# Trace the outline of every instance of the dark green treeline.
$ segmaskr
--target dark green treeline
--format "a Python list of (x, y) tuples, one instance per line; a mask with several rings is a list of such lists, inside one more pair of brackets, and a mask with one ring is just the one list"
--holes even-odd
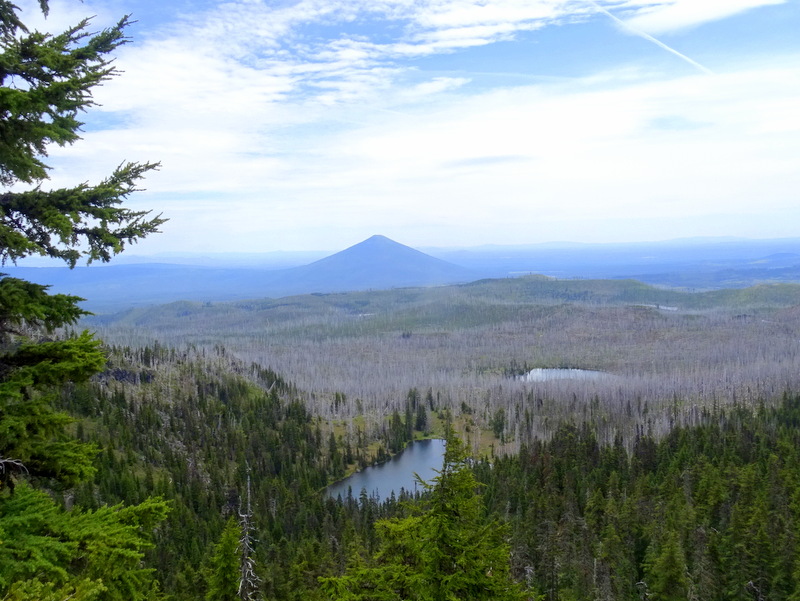
[(705, 425), (676, 428), (660, 442), (644, 435), (637, 437), (630, 456), (619, 439), (611, 446), (599, 446), (590, 426), (563, 426), (550, 442), (537, 442), (523, 449), (519, 455), (476, 465), (477, 477), (486, 484), (484, 497), (491, 511), (511, 522), (514, 575), (550, 601), (587, 600), (630, 600), (779, 601), (800, 599), (800, 451), (800, 398), (787, 396), (777, 408), (738, 408), (724, 415), (705, 415)]

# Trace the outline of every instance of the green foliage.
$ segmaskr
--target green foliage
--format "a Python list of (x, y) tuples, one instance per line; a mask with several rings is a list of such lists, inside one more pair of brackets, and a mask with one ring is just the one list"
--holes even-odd
[(490, 422), (491, 427), (495, 438), (502, 440), (506, 425), (506, 413), (504, 408), (500, 408), (496, 410)]
[[(86, 439), (101, 447), (94, 480), (79, 489), (75, 499), (88, 506), (99, 503), (137, 503), (152, 495), (162, 495), (173, 509), (155, 534), (155, 547), (147, 553), (148, 564), (155, 566), (164, 591), (176, 600), (194, 600), (205, 597), (209, 584), (209, 548), (219, 543), (226, 517), (239, 511), (239, 491), (244, 490), (249, 466), (252, 476), (254, 570), (262, 581), (258, 591), (269, 599), (311, 599), (310, 586), (316, 587), (316, 576), (329, 573), (340, 549), (372, 528), (372, 519), (356, 522), (357, 506), (330, 511), (335, 504), (319, 493), (333, 478), (338, 466), (327, 453), (333, 444), (335, 456), (344, 456), (341, 441), (320, 432), (319, 424), (296, 397), (293, 387), (271, 370), (241, 364), (219, 351), (187, 350), (179, 351), (156, 344), (142, 349), (111, 349), (107, 370), (91, 382), (65, 391), (61, 405), (79, 418)], [(343, 532), (347, 524), (356, 524), (357, 531)]]
[(427, 515), (425, 555), (426, 559), (426, 579), (434, 600), (476, 599), (514, 599), (523, 598), (509, 577), (509, 548), (503, 539), (507, 528), (484, 518), (482, 501), (478, 493), (479, 486), (469, 465), (469, 460), (463, 443), (451, 433), (448, 437), (442, 470), (429, 487), (431, 491), (431, 506)]
[(96, 601), (105, 589), (100, 582), (85, 580), (60, 586), (51, 582), (45, 583), (39, 580), (17, 581), (12, 585), (2, 601)]
[(143, 551), (151, 546), (150, 531), (166, 517), (167, 508), (163, 500), (151, 499), (135, 507), (105, 506), (95, 511), (64, 511), (45, 493), (21, 483), (12, 494), (6, 492), (0, 502), (0, 592), (5, 591), (13, 598), (23, 598), (39, 588), (39, 584), (47, 583), (52, 591), (72, 587), (86, 597), (117, 601), (146, 599), (154, 587), (153, 570), (141, 567)]
[[(136, 501), (161, 492), (175, 505), (149, 554), (167, 593), (179, 601), (206, 597), (209, 581), (200, 574), (211, 543), (221, 543), (225, 516), (235, 512), (249, 464), (252, 471), (257, 570), (262, 580), (259, 593), (271, 600), (357, 600), (518, 598), (520, 582), (527, 598), (546, 601), (662, 598), (723, 600), (765, 598), (783, 601), (798, 600), (798, 542), (800, 534), (800, 399), (788, 395), (782, 406), (703, 413), (694, 427), (677, 427), (661, 440), (641, 433), (633, 440), (601, 445), (592, 426), (561, 425), (549, 441), (532, 440), (515, 456), (495, 456), (491, 462), (467, 460), (458, 444), (449, 445), (444, 468), (423, 496), (379, 504), (364, 494), (337, 502), (318, 494), (336, 470), (332, 457), (345, 456), (346, 435), (331, 437), (328, 427), (308, 413), (293, 388), (273, 373), (258, 371), (216, 352), (177, 350), (157, 345), (143, 349), (114, 351), (108, 370), (96, 382), (72, 389), (63, 401), (82, 417), (86, 437), (116, 451), (100, 453), (94, 484), (80, 499)], [(401, 413), (397, 431), (406, 429)]]
[(237, 521), (231, 516), (222, 532), (218, 541), (213, 550), (208, 569), (206, 601), (237, 601), (239, 597), (238, 592), (239, 588), (241, 555), (240, 542), (242, 531)]
[[(78, 111), (92, 104), (91, 89), (113, 74), (107, 55), (125, 41), (122, 32), (127, 20), (123, 20), (118, 26), (91, 37), (84, 31), (88, 25), (88, 19), (58, 35), (31, 33), (17, 17), (16, 7), (9, 2), (4, 2), (0, 7), (3, 77), (0, 92), (0, 104), (4, 111), (0, 175), (0, 182), (6, 185), (18, 180), (28, 183), (46, 178), (46, 166), (36, 155), (45, 155), (50, 142), (63, 145), (77, 140), (77, 131), (82, 124), (76, 119)], [(41, 2), (42, 11), (47, 11), (47, 2)]]
[(46, 294), (43, 287), (12, 278), (0, 279), (0, 459), (13, 459), (17, 468), (0, 470), (0, 489), (13, 486), (13, 478), (22, 471), (27, 475), (52, 479), (69, 486), (92, 475), (91, 461), (94, 455), (94, 448), (69, 438), (63, 428), (73, 420), (67, 415), (52, 408), (52, 401), (59, 388), (71, 381), (85, 381), (103, 367), (105, 360), (98, 343), (86, 332), (64, 340), (37, 341), (24, 334), (38, 329), (46, 334), (76, 318), (81, 312), (75, 306), (72, 297)]
[(617, 444), (600, 446), (591, 427), (562, 426), (549, 441), (535, 441), (522, 449), (517, 457), (497, 457), (490, 468), (480, 463), (475, 466), (477, 477), (484, 485), (489, 512), (508, 517), (512, 535), (512, 572), (551, 601), (571, 599), (736, 600), (768, 599), (785, 601), (797, 599), (800, 588), (796, 561), (800, 528), (800, 480), (797, 475), (800, 443), (800, 397), (787, 396), (780, 406), (709, 413), (694, 427), (676, 427), (660, 441), (639, 434), (629, 455)]
[(23, 335), (23, 328), (41, 328), (50, 333), (65, 323), (71, 323), (86, 314), (76, 304), (81, 298), (65, 295), (50, 295), (46, 293), (46, 287), (15, 278), (5, 277), (0, 282), (0, 330), (7, 338), (1, 342), (8, 344), (8, 339), (12, 334)]
[(660, 547), (654, 550), (652, 559), (647, 562), (646, 577), (648, 584), (649, 597), (655, 601), (682, 601), (686, 599), (688, 594), (688, 588), (687, 567), (684, 553), (676, 533), (672, 532), (667, 536), (666, 540)]
[(83, 255), (90, 262), (96, 260), (107, 261), (124, 249), (125, 245), (155, 232), (165, 220), (159, 217), (148, 219), (149, 211), (134, 211), (117, 205), (138, 189), (136, 184), (146, 172), (156, 168), (157, 164), (129, 164), (119, 166), (111, 176), (94, 186), (83, 184), (73, 188), (44, 191), (38, 189), (15, 193), (7, 192), (0, 196), (0, 260), (4, 262), (36, 254), (65, 260), (72, 268)]

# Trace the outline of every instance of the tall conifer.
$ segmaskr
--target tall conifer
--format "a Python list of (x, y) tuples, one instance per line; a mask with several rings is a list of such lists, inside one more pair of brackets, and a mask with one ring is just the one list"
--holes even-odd
[(241, 552), (240, 548), (241, 528), (236, 518), (230, 518), (227, 523), (214, 549), (207, 578), (208, 584), (206, 595), (206, 601), (239, 601), (239, 597)]
[[(109, 54), (128, 41), (123, 31), (130, 21), (125, 17), (115, 26), (92, 35), (87, 19), (59, 35), (30, 32), (18, 17), (19, 8), (4, 0), (0, 6), (0, 185), (4, 188), (0, 196), (0, 264), (33, 255), (49, 256), (73, 266), (81, 259), (107, 261), (129, 243), (156, 231), (164, 219), (149, 217), (147, 211), (133, 211), (121, 205), (147, 171), (157, 167), (152, 163), (122, 165), (100, 184), (47, 191), (41, 188), (49, 169), (44, 162), (49, 144), (66, 145), (77, 140), (81, 124), (77, 114), (93, 105), (92, 89), (116, 73)], [(105, 365), (99, 342), (87, 333), (56, 340), (49, 339), (60, 328), (74, 324), (85, 312), (77, 306), (79, 297), (49, 294), (44, 286), (0, 275), (0, 462), (0, 489), (13, 485), (13, 478), (23, 469), (26, 475), (48, 477), (70, 485), (90, 475), (93, 449), (65, 438), (62, 433), (68, 418), (50, 408), (51, 397), (67, 382), (86, 380)], [(47, 0), (40, 0), (41, 9), (47, 14)]]

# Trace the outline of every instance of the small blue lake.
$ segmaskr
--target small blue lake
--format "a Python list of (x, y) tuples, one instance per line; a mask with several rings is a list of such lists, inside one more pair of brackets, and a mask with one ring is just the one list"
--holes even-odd
[(335, 498), (340, 496), (344, 499), (348, 494), (348, 489), (352, 489), (352, 496), (357, 499), (360, 495), (362, 490), (366, 490), (367, 496), (375, 496), (381, 501), (388, 499), (392, 493), (399, 497), (401, 489), (412, 493), (421, 490), (413, 474), (417, 473), (423, 480), (429, 481), (438, 474), (434, 471), (442, 468), (446, 441), (439, 439), (429, 439), (414, 442), (408, 445), (405, 450), (383, 464), (369, 467), (339, 482), (333, 484), (326, 489), (326, 495)]

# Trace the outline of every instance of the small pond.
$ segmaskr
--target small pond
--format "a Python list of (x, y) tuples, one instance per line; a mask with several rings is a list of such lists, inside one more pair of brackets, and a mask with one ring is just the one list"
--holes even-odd
[(363, 470), (329, 486), (325, 494), (334, 498), (339, 496), (347, 498), (348, 489), (352, 489), (352, 496), (357, 499), (364, 489), (369, 497), (376, 497), (380, 502), (388, 499), (393, 493), (398, 497), (401, 489), (413, 493), (420, 489), (413, 474), (418, 474), (423, 480), (430, 481), (442, 467), (445, 447), (445, 441), (440, 439), (430, 439), (412, 442), (405, 450), (383, 464), (368, 467)]
[(557, 380), (606, 380), (614, 378), (612, 374), (600, 371), (571, 368), (538, 368), (530, 371), (526, 374), (519, 376), (521, 380), (527, 382), (545, 382)]

